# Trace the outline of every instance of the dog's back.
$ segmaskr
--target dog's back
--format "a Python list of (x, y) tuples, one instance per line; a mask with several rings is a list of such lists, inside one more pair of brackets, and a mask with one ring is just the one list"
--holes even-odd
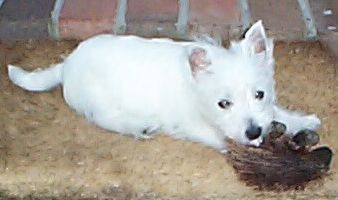
[[(189, 87), (190, 69), (186, 57), (187, 52), (183, 46), (168, 40), (149, 40), (131, 36), (127, 37), (118, 37), (107, 35), (103, 35), (84, 42), (74, 51), (64, 63), (63, 79), (64, 97), (68, 104), (79, 112), (84, 114), (91, 120), (106, 128), (124, 133), (129, 133), (136, 134), (146, 128), (163, 125), (163, 121), (175, 123), (177, 117), (172, 118), (172, 114), (173, 110), (177, 111), (176, 116), (182, 116), (187, 108), (186, 102), (190, 102), (188, 94)], [(126, 123), (130, 123), (127, 127)]]

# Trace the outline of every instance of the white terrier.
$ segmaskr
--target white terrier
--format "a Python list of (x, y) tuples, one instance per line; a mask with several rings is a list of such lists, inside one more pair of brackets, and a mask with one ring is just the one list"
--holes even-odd
[(84, 41), (61, 63), (42, 70), (28, 72), (18, 67), (9, 65), (8, 70), (10, 80), (20, 87), (30, 91), (46, 91), (62, 84), (64, 98), (68, 105), (84, 116), (90, 121), (103, 128), (125, 134), (129, 134), (142, 138), (149, 138), (151, 133), (162, 132), (177, 138), (200, 142), (219, 149), (226, 148), (223, 141), (226, 136), (244, 144), (259, 145), (273, 120), (285, 123), (288, 134), (295, 134), (304, 129), (314, 130), (320, 126), (320, 120), (314, 115), (305, 115), (285, 110), (276, 105), (276, 97), (274, 89), (274, 76), (273, 41), (267, 37), (262, 22), (258, 21), (247, 32), (244, 39), (238, 42), (233, 42), (228, 50), (210, 41), (178, 42), (167, 39), (145, 39), (133, 36), (100, 35)]

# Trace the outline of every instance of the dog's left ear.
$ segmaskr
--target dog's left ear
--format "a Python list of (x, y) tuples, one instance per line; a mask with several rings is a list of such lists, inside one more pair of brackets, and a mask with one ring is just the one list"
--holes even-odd
[(189, 56), (189, 62), (193, 75), (195, 75), (199, 73), (207, 71), (207, 69), (211, 63), (211, 62), (207, 55), (207, 50), (203, 48), (199, 47), (192, 47), (194, 48), (190, 49)]
[(244, 40), (242, 42), (243, 48), (251, 55), (264, 55), (265, 59), (269, 59), (273, 57), (273, 43), (272, 39), (267, 38), (266, 35), (264, 27), (261, 20), (257, 22), (246, 32)]

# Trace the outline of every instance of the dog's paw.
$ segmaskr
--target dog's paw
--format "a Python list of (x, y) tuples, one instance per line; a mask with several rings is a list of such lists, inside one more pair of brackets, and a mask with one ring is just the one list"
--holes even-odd
[(282, 123), (277, 121), (272, 121), (269, 127), (268, 132), (268, 136), (273, 138), (277, 138), (281, 136), (285, 133), (287, 128), (285, 124)]
[(318, 143), (320, 139), (319, 135), (314, 131), (307, 129), (303, 130), (302, 130), (295, 134), (296, 135), (292, 138), (296, 145), (297, 145), (301, 147), (310, 147), (315, 145), (318, 144)]

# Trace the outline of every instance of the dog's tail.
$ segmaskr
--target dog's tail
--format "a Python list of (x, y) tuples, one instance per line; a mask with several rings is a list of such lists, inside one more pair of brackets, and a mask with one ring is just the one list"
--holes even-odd
[(31, 91), (39, 92), (42, 91), (47, 91), (57, 86), (62, 83), (62, 75), (63, 63), (53, 65), (48, 68), (43, 70), (39, 69), (29, 72), (19, 67), (11, 65), (8, 65), (8, 74), (9, 78), (13, 83), (26, 90)]

